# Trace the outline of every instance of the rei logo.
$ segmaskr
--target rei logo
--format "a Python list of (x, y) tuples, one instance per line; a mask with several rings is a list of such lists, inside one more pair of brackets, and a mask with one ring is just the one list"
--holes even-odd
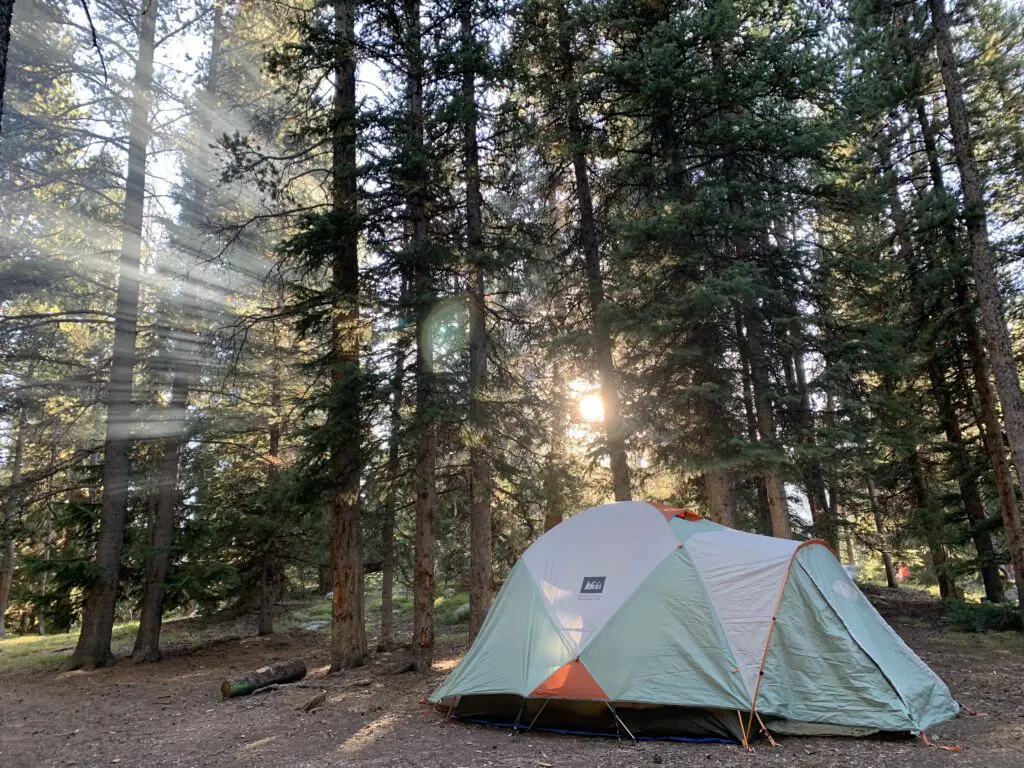
[(584, 577), (579, 592), (580, 595), (597, 595), (603, 593), (606, 577), (601, 576), (599, 577)]

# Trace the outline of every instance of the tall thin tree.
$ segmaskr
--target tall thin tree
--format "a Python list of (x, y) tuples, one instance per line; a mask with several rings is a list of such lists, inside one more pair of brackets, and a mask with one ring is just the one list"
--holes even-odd
[[(963, 215), (967, 232), (973, 275), (979, 301), (982, 320), (1011, 453), (1019, 478), (1024, 468), (1024, 401), (994, 260), (990, 248), (984, 185), (977, 159), (959, 61), (953, 45), (950, 29), (950, 17), (944, 0), (928, 0), (934, 38), (946, 99), (946, 105), (963, 195)], [(1015, 571), (1019, 579), (1024, 577), (1024, 534), (1019, 516), (1007, 519), (1004, 505), (1005, 533)], [(1024, 600), (1020, 607), (1024, 614)]]
[(331, 446), (332, 488), (330, 496), (332, 599), (331, 668), (337, 670), (363, 665), (366, 655), (363, 554), (360, 496), (361, 449), (359, 287), (358, 245), (360, 228), (358, 204), (356, 61), (356, 15), (359, 0), (335, 0), (333, 7), (335, 17), (334, 58), (334, 100), (332, 116), (332, 208), (334, 247), (331, 259), (332, 312), (329, 367), (331, 389), (328, 419), (337, 436)]
[(130, 469), (129, 461), (133, 424), (132, 401), (140, 291), (140, 268), (145, 195), (147, 148), (151, 134), (150, 114), (158, 0), (144, 0), (139, 20), (139, 47), (132, 91), (132, 104), (128, 141), (128, 163), (114, 327), (114, 343), (107, 397), (106, 437), (104, 442), (101, 519), (94, 560), (99, 569), (97, 579), (86, 589), (80, 636), (70, 663), (71, 668), (89, 668), (112, 664), (115, 660), (110, 647), (117, 600), (121, 558), (126, 524)]
[(479, 118), (476, 89), (479, 66), (478, 44), (475, 34), (474, 0), (460, 0), (458, 8), (462, 70), (461, 95), (463, 114), (463, 166), (465, 187), (467, 264), (470, 270), (469, 291), (470, 309), (469, 348), (469, 424), (471, 432), (469, 454), (470, 496), (470, 595), (469, 638), (471, 642), (480, 630), (490, 605), (492, 595), (491, 578), (491, 477), (485, 445), (487, 418), (484, 408), (484, 394), (487, 384), (488, 350), (480, 163), (477, 133)]

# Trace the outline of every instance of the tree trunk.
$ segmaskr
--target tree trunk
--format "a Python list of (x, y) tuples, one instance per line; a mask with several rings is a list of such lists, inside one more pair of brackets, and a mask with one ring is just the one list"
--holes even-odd
[[(710, 463), (719, 463), (724, 460), (723, 447), (728, 444), (732, 436), (728, 426), (729, 420), (719, 402), (719, 393), (729, 391), (730, 384), (722, 379), (723, 368), (719, 346), (716, 342), (715, 331), (710, 323), (701, 322), (693, 329), (692, 344), (700, 353), (700, 364), (695, 372), (693, 382), (699, 394), (694, 405), (697, 415), (703, 422), (705, 441), (701, 447), (706, 461)], [(722, 466), (709, 466), (703, 473), (710, 518), (718, 523), (730, 527), (735, 527), (735, 513), (728, 472)]]
[[(40, 580), (40, 594), (45, 596), (48, 588), (48, 578), (49, 576), (48, 565), (51, 559), (53, 528), (53, 517), (51, 504), (48, 501), (46, 505), (45, 522), (45, 529), (43, 545), (43, 558), (44, 568)], [(39, 634), (44, 637), (47, 633), (47, 620), (45, 612), (40, 608), (38, 615)]]
[(155, 662), (161, 659), (159, 642), (162, 619), (165, 583), (170, 561), (170, 552), (173, 540), (179, 466), (181, 451), (183, 446), (189, 387), (189, 373), (180, 369), (173, 376), (166, 426), (168, 434), (164, 441), (160, 468), (158, 472), (156, 516), (151, 529), (151, 547), (147, 561), (139, 624), (132, 656), (134, 662)]
[(384, 505), (382, 529), (382, 578), (379, 646), (381, 650), (391, 650), (395, 645), (394, 633), (393, 596), (396, 554), (395, 545), (395, 523), (400, 467), (400, 451), (401, 411), (403, 401), (407, 342), (403, 335), (396, 343), (394, 354), (391, 384), (391, 397), (389, 420), (390, 426), (387, 465), (387, 479), (388, 485)]
[(151, 134), (150, 113), (157, 7), (157, 0), (145, 0), (140, 19), (139, 51), (133, 86), (133, 98), (128, 143), (128, 166), (119, 263), (113, 352), (107, 398), (107, 412), (102, 479), (103, 491), (100, 528), (94, 559), (100, 575), (85, 590), (81, 632), (69, 666), (73, 669), (109, 665), (115, 662), (110, 646), (118, 593), (120, 566), (126, 523), (129, 484), (131, 435), (133, 422), (132, 399), (140, 289), (140, 268), (144, 211), (147, 145)]
[(281, 583), (277, 569), (276, 559), (271, 548), (264, 552), (261, 561), (260, 590), (260, 596), (257, 625), (257, 636), (267, 636), (274, 633), (274, 609), (280, 590)]
[(873, 479), (868, 477), (868, 486), (869, 502), (876, 531), (879, 538), (879, 549), (883, 562), (888, 587), (895, 589), (899, 587), (892, 556), (889, 550), (882, 516), (878, 507), (876, 490)]
[(934, 573), (938, 583), (941, 597), (945, 599), (956, 597), (956, 586), (949, 572), (941, 510), (936, 509), (935, 504), (928, 490), (919, 453), (915, 447), (909, 458), (909, 465), (911, 473), (911, 490), (931, 557)]
[(460, 0), (458, 7), (460, 25), (462, 68), (463, 140), (466, 205), (467, 261), (470, 267), (469, 368), (469, 394), (470, 566), (470, 585), (469, 642), (473, 641), (482, 626), (492, 600), (491, 535), (492, 520), (491, 499), (491, 474), (485, 449), (487, 424), (483, 403), (483, 395), (487, 385), (487, 366), (488, 350), (486, 325), (485, 278), (483, 263), (483, 232), (478, 140), (478, 111), (476, 102), (475, 83), (478, 68), (474, 22), (474, 0)]
[[(260, 592), (260, 600), (257, 627), (257, 635), (262, 636), (273, 634), (274, 608), (281, 589), (281, 576), (278, 569), (275, 543), (275, 539), (272, 535), (264, 544), (261, 565)], [(268, 490), (277, 482), (279, 474), (280, 444), (282, 433), (281, 365), (276, 359), (272, 364), (270, 405), (273, 416), (268, 432), (268, 459), (265, 483)], [(278, 290), (277, 312), (281, 310), (285, 303), (285, 290), (282, 284)]]
[(928, 372), (933, 397), (936, 402), (940, 422), (950, 446), (952, 468), (957, 480), (971, 535), (978, 555), (979, 567), (987, 599), (992, 602), (1001, 602), (1003, 598), (1003, 589), (991, 535), (985, 526), (989, 519), (978, 487), (977, 474), (972, 467), (953, 402), (936, 356), (939, 350), (933, 348), (928, 363)]
[[(414, 668), (418, 671), (428, 671), (432, 663), (434, 636), (433, 606), (435, 587), (435, 533), (437, 430), (433, 423), (433, 354), (428, 325), (429, 305), (423, 302), (420, 309), (417, 326), (416, 397), (417, 428), (419, 433), (417, 442), (415, 479), (416, 483), (414, 555), (414, 622), (412, 647)], [(420, 276), (420, 283), (429, 282), (429, 277)]]
[(552, 372), (552, 397), (551, 426), (548, 451), (545, 461), (544, 491), (545, 501), (544, 532), (550, 530), (562, 521), (566, 508), (565, 485), (565, 463), (567, 434), (570, 419), (565, 388), (566, 384), (560, 361), (554, 355), (551, 360)]
[[(617, 502), (632, 499), (630, 476), (626, 450), (626, 437), (621, 415), (618, 379), (613, 357), (613, 346), (601, 260), (598, 230), (594, 209), (586, 152), (586, 133), (579, 104), (574, 94), (575, 63), (568, 34), (560, 34), (566, 106), (566, 128), (573, 169), (579, 217), (580, 240), (584, 259), (587, 294), (591, 319), (591, 343), (602, 396), (605, 433), (613, 484), (614, 497)], [(564, 6), (560, 9), (564, 18)]]
[[(959, 66), (950, 35), (950, 20), (943, 0), (929, 0), (935, 45), (944, 87), (954, 150), (961, 178), (965, 220), (974, 279), (978, 295), (982, 319), (1011, 452), (1019, 478), (1024, 466), (1024, 395), (1021, 388), (995, 265), (989, 246), (983, 181), (978, 166)], [(1010, 527), (1006, 533), (1016, 573), (1024, 575), (1024, 540), (1021, 536), (1021, 524), (1018, 516), (1010, 521)]]
[(845, 552), (848, 566), (856, 566), (856, 558), (854, 544), (854, 539), (852, 530), (848, 525), (846, 529), (846, 533), (844, 537)]
[(292, 660), (263, 667), (243, 677), (230, 680), (224, 680), (221, 685), (222, 699), (248, 695), (265, 687), (296, 682), (304, 678), (307, 670), (305, 664), (302, 660)]
[(985, 447), (993, 467), (1003, 523), (1003, 530), (1014, 571), (1021, 614), (1024, 620), (1024, 600), (1021, 596), (1024, 583), (1024, 532), (1012, 476), (1006, 457), (994, 394), (989, 379), (988, 365), (980, 334), (974, 319), (974, 309), (967, 296), (967, 287), (960, 278), (957, 290), (967, 333), (968, 354), (972, 363), (973, 376), (982, 414), (982, 434)]
[[(53, 547), (54, 527), (52, 493), (57, 490), (56, 475), (50, 477), (48, 483), (51, 496), (45, 503), (43, 547), (42, 561), (44, 565), (41, 570), (39, 594), (46, 597), (49, 586), (49, 564), (51, 560)], [(61, 439), (62, 429), (61, 420), (58, 416), (54, 422), (50, 446), (50, 466), (56, 466)], [(38, 612), (39, 634), (44, 637), (47, 633), (47, 615), (40, 605)]]
[[(750, 363), (751, 375), (757, 419), (757, 426), (761, 442), (773, 446), (776, 442), (775, 426), (770, 391), (770, 380), (760, 320), (752, 310), (747, 313), (746, 324), (747, 333), (746, 337)], [(780, 473), (774, 465), (764, 470), (763, 475), (772, 522), (772, 536), (790, 539), (792, 535), (787, 501)]]
[[(194, 331), (183, 328), (180, 335), (181, 340), (173, 358), (177, 367), (173, 374), (165, 427), (166, 434), (158, 473), (156, 513), (151, 523), (151, 550), (147, 559), (147, 572), (140, 612), (140, 622), (133, 651), (133, 662), (155, 662), (161, 659), (159, 646), (166, 576), (169, 569), (171, 547), (173, 542), (176, 495), (181, 454), (184, 447), (188, 399), (192, 376), (195, 372), (198, 340)], [(216, 95), (217, 75), (222, 37), (222, 7), (215, 7), (206, 79), (195, 116), (197, 131), (194, 166), (191, 172), (193, 187), (188, 206), (191, 226), (197, 226), (206, 209), (210, 184), (203, 176), (208, 170), (209, 144), (211, 137), (211, 112)], [(188, 299), (186, 311), (197, 312), (199, 300), (199, 287), (196, 277), (191, 277), (184, 292)]]
[(811, 405), (810, 395), (802, 355), (796, 355), (794, 361), (795, 382), (800, 398), (800, 424), (802, 435), (802, 441), (812, 455), (804, 463), (805, 486), (813, 524), (815, 535), (829, 543), (833, 549), (837, 549), (837, 522), (832, 515), (826, 497), (824, 475), (821, 462), (814, 454), (817, 450), (817, 443), (814, 432), (815, 428), (815, 415)]
[(4, 637), (6, 632), (5, 615), (8, 608), (11, 589), (13, 581), (15, 548), (13, 530), (15, 517), (17, 516), (22, 492), (21, 485), (28, 418), (26, 405), (22, 402), (19, 407), (18, 424), (13, 458), (9, 494), (4, 507), (2, 530), (3, 548), (3, 568), (0, 574), (0, 638)]
[(416, 410), (417, 440), (415, 467), (416, 500), (415, 507), (413, 624), (412, 653), (414, 670), (422, 672), (429, 671), (433, 660), (434, 628), (433, 606), (435, 587), (435, 530), (437, 435), (434, 410), (433, 340), (430, 335), (429, 316), (435, 298), (433, 269), (428, 260), (429, 223), (426, 205), (425, 131), (423, 93), (425, 75), (419, 0), (403, 0), (408, 73), (407, 90), (412, 161), (409, 169), (407, 206), (412, 230), (412, 249), (415, 256), (415, 294), (417, 345), (416, 368)]
[[(745, 421), (746, 425), (747, 439), (752, 443), (758, 442), (757, 416), (755, 411), (749, 348), (739, 313), (735, 313), (735, 329), (740, 360)], [(767, 487), (761, 474), (755, 474), (754, 479), (756, 486), (758, 502), (758, 516), (761, 532), (766, 535), (772, 535), (772, 514), (768, 496)]]
[(2, 124), (2, 117), (4, 104), (8, 56), (14, 7), (14, 0), (0, 0), (0, 124)]
[[(1003, 589), (991, 536), (985, 526), (988, 516), (962, 433), (958, 416), (939, 359), (940, 351), (933, 341), (927, 364), (931, 391), (937, 405), (939, 420), (951, 449), (952, 468), (959, 487), (969, 528), (978, 556), (980, 572), (988, 601), (999, 602), (1003, 600)], [(946, 198), (947, 194), (933, 132), (922, 99), (916, 99), (916, 112), (924, 143), (933, 186), (940, 198)], [(905, 263), (910, 264), (913, 251), (909, 232), (894, 175), (890, 190), (896, 234)], [(955, 257), (957, 244), (956, 234), (951, 221), (943, 229), (951, 262)], [(954, 269), (954, 280), (958, 288), (963, 282), (962, 276)], [(922, 318), (926, 319), (927, 310), (921, 309)], [(885, 158), (886, 162), (892, 167), (891, 158)]]
[(703, 474), (708, 501), (709, 513), (712, 520), (717, 523), (729, 527), (735, 527), (735, 511), (730, 491), (728, 473), (724, 468), (711, 468), (705, 470)]
[(367, 649), (365, 626), (363, 554), (359, 490), (362, 436), (360, 403), (359, 316), (359, 275), (358, 244), (360, 228), (358, 206), (355, 0), (335, 0), (334, 100), (332, 134), (332, 213), (337, 234), (331, 266), (333, 301), (330, 360), (331, 398), (328, 419), (338, 434), (332, 442), (331, 457), (334, 486), (329, 497), (332, 587), (331, 671), (336, 671), (364, 665)]
[[(1024, 583), (1024, 534), (1012, 476), (1005, 454), (995, 395), (989, 379), (989, 364), (975, 313), (975, 307), (965, 275), (954, 266), (952, 270), (958, 311), (964, 331), (976, 390), (982, 413), (983, 439), (986, 451), (993, 468), (1007, 544), (1018, 585)], [(945, 183), (934, 134), (923, 99), (918, 99), (915, 108), (925, 147), (933, 187), (940, 196), (948, 199), (949, 193)], [(953, 223), (949, 222), (943, 229), (951, 259), (957, 252), (957, 238)], [(1024, 619), (1024, 601), (1020, 601), (1021, 614)]]

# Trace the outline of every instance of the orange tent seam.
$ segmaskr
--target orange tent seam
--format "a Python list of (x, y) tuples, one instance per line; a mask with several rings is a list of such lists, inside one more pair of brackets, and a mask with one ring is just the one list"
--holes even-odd
[(814, 544), (822, 545), (834, 553), (828, 543), (820, 539), (809, 539), (800, 543), (794, 550), (790, 558), (773, 610), (759, 668), (758, 676), (753, 695), (751, 707), (751, 714), (748, 722), (745, 736), (749, 739), (749, 734), (756, 716), (760, 719), (756, 712), (757, 701), (764, 674), (764, 670), (771, 638), (774, 630), (784, 591), (797, 555), (802, 548)]
[(646, 502), (650, 505), (657, 509), (665, 518), (668, 521), (676, 517), (686, 520), (695, 521), (703, 519), (702, 516), (691, 510), (674, 507), (657, 502)]
[(609, 697), (595, 680), (590, 672), (582, 662), (577, 659), (560, 667), (531, 693), (530, 697), (598, 700), (607, 701)]

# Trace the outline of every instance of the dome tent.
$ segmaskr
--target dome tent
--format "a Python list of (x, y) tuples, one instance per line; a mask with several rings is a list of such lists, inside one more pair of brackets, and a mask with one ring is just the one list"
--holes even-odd
[(874, 610), (824, 542), (785, 540), (731, 530), (686, 511), (646, 502), (619, 502), (589, 509), (562, 522), (533, 543), (514, 566), (466, 657), (429, 699), (456, 717), (496, 724), (613, 734), (621, 728), (638, 737), (717, 739), (746, 743), (754, 732), (867, 734), (875, 732), (919, 733), (958, 714), (959, 708), (946, 687)]

